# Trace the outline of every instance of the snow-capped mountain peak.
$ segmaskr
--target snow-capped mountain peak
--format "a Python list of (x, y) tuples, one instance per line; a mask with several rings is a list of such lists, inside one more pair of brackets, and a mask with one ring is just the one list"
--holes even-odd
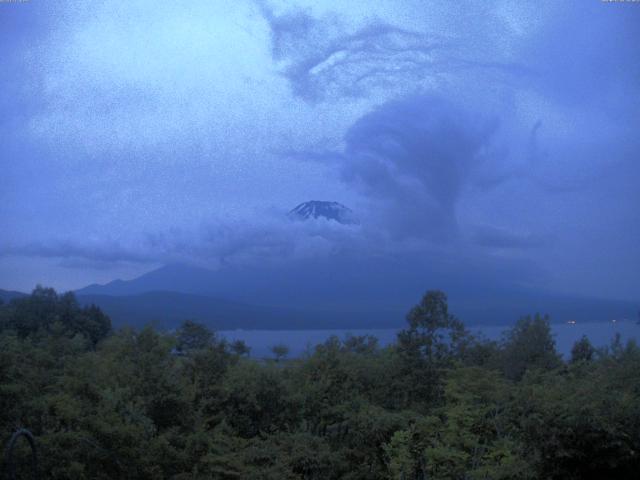
[(323, 201), (312, 200), (302, 203), (289, 212), (289, 216), (291, 219), (303, 221), (321, 218), (335, 221), (342, 224), (358, 224), (358, 221), (351, 209), (337, 202)]

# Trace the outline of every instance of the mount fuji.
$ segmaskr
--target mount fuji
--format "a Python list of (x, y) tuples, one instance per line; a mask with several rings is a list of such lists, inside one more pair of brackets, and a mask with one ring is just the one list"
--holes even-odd
[(290, 211), (288, 216), (292, 219), (301, 221), (314, 220), (321, 218), (328, 220), (337, 222), (346, 225), (352, 225), (359, 224), (358, 220), (351, 209), (337, 202), (312, 200), (302, 203)]
[[(377, 256), (358, 251), (337, 251), (328, 256), (294, 259), (276, 264), (262, 262), (252, 265), (224, 265), (215, 270), (182, 264), (169, 264), (128, 281), (116, 280), (104, 285), (91, 285), (76, 291), (80, 301), (100, 305), (117, 324), (143, 324), (154, 320), (172, 328), (182, 319), (189, 318), (205, 322), (215, 328), (256, 328), (260, 329), (293, 328), (362, 328), (401, 327), (407, 310), (428, 289), (441, 289), (448, 293), (452, 310), (469, 324), (509, 324), (522, 315), (535, 312), (549, 313), (556, 322), (571, 319), (600, 320), (633, 316), (635, 307), (631, 302), (574, 297), (514, 286), (504, 282), (500, 273), (473, 266), (466, 268), (440, 261), (437, 257), (424, 257), (405, 253)], [(347, 226), (359, 223), (352, 210), (337, 202), (312, 200), (301, 204), (288, 213), (290, 220), (303, 222), (328, 221)]]
[(603, 321), (613, 318), (633, 318), (637, 307), (633, 302), (592, 298), (581, 298), (501, 284), (488, 278), (472, 278), (442, 271), (412, 258), (379, 259), (338, 255), (331, 258), (302, 260), (278, 266), (229, 266), (214, 271), (188, 265), (168, 265), (127, 281), (115, 281), (105, 285), (91, 285), (75, 292), (82, 304), (97, 304), (109, 314), (116, 325), (141, 325), (155, 320), (171, 329), (187, 318), (202, 321), (214, 328), (292, 329), (363, 328), (399, 328), (403, 326), (405, 314), (427, 289), (443, 289), (449, 296), (451, 311), (469, 325), (508, 325), (527, 313), (549, 313), (554, 321)]

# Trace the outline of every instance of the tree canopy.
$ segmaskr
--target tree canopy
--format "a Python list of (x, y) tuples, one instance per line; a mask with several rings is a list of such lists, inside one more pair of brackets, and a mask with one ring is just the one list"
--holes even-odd
[(186, 321), (177, 332), (161, 332), (153, 328), (110, 330), (107, 317), (96, 307), (79, 307), (73, 296), (38, 287), (31, 296), (0, 305), (0, 428), (6, 441), (17, 427), (28, 427), (35, 436), (40, 452), (42, 478), (57, 479), (360, 479), (535, 479), (636, 478), (640, 463), (640, 350), (633, 341), (625, 345), (616, 338), (608, 349), (595, 350), (585, 339), (578, 341), (566, 363), (558, 354), (545, 316), (524, 317), (505, 333), (502, 342), (490, 342), (470, 337), (463, 324), (449, 313), (445, 294), (429, 291), (407, 315), (407, 329), (398, 334), (398, 343), (382, 348), (373, 337), (332, 337), (302, 358), (285, 358), (286, 350), (275, 351), (276, 359), (249, 359), (246, 345), (226, 343), (203, 325)]

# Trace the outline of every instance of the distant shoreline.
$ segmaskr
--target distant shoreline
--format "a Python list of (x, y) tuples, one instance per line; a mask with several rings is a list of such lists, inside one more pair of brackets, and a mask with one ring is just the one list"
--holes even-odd
[[(377, 338), (380, 346), (385, 346), (395, 342), (397, 333), (405, 327), (395, 328), (349, 329), (252, 329), (220, 330), (216, 333), (229, 341), (242, 340), (252, 349), (251, 356), (255, 358), (262, 358), (271, 356), (270, 347), (276, 344), (284, 344), (290, 347), (290, 357), (298, 357), (304, 354), (306, 350), (324, 342), (331, 336), (335, 335), (342, 339), (347, 336), (371, 335)], [(587, 322), (572, 324), (557, 322), (551, 324), (558, 351), (565, 357), (569, 354), (574, 342), (580, 339), (583, 335), (588, 337), (595, 347), (603, 347), (610, 344), (616, 333), (620, 333), (622, 342), (640, 338), (640, 325), (631, 320), (621, 320), (614, 323), (610, 321), (594, 322)], [(466, 326), (472, 334), (480, 335), (486, 339), (499, 341), (503, 333), (513, 325), (493, 325), (489, 326)]]

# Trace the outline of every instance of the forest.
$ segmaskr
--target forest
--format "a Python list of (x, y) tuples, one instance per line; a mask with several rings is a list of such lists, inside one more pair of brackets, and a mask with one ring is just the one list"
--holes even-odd
[[(428, 291), (408, 313), (406, 325), (393, 345), (381, 348), (373, 336), (331, 338), (301, 358), (287, 358), (286, 349), (275, 345), (273, 358), (255, 359), (243, 342), (228, 343), (205, 326), (187, 319), (175, 332), (164, 332), (153, 327), (112, 329), (110, 319), (97, 307), (81, 307), (72, 293), (58, 294), (53, 289), (37, 287), (30, 296), (14, 299), (0, 306), (0, 429), (4, 446), (16, 429), (27, 428), (33, 433), (38, 450), (40, 479), (350, 479), (635, 479), (640, 468), (640, 349), (633, 341), (623, 345), (618, 336), (605, 348), (595, 349), (586, 337), (575, 344), (569, 358), (563, 359), (556, 351), (547, 316), (536, 315), (516, 319), (499, 342), (473, 337), (449, 310), (444, 292)], [(13, 452), (18, 472), (29, 479), (29, 448), (21, 439)]]

